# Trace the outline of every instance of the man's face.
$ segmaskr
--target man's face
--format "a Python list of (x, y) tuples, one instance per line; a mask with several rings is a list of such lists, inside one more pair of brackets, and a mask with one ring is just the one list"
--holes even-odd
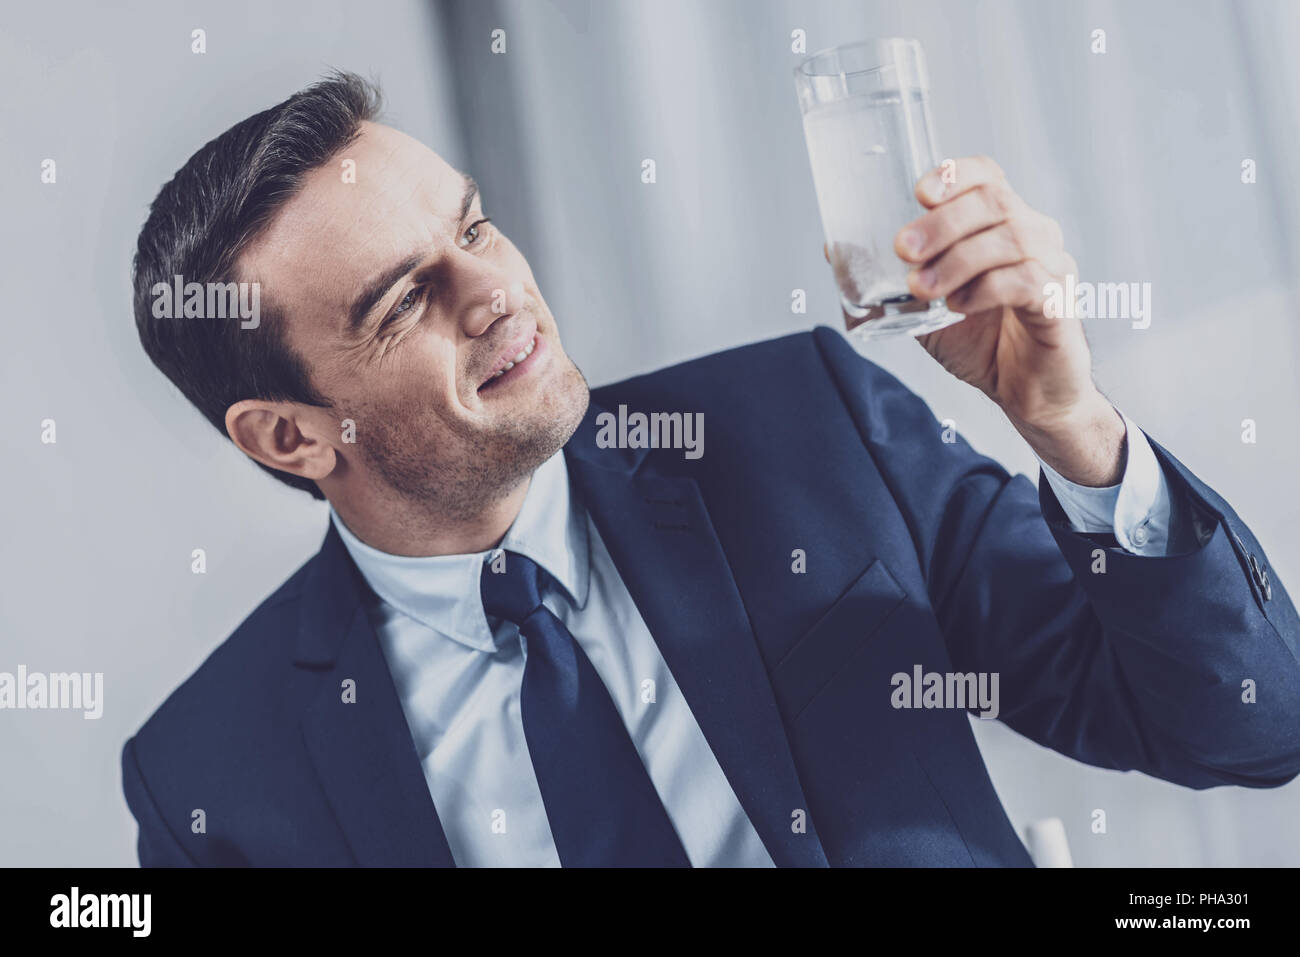
[[(386, 486), (409, 498), (465, 518), (511, 488), (565, 443), (580, 421), (588, 402), (587, 384), (561, 346), (556, 325), (524, 257), (495, 225), (484, 221), (482, 202), (473, 183), (418, 141), (386, 126), (366, 122), (358, 139), (327, 164), (308, 175), (302, 188), (240, 259), (241, 278), (260, 281), (265, 294), (285, 315), (287, 344), (307, 363), (312, 383), (334, 408), (313, 412), (322, 431), (332, 431), (340, 465), (367, 487)], [(356, 422), (355, 445), (341, 442), (345, 417)], [(355, 161), (355, 182), (345, 181), (343, 160)]]

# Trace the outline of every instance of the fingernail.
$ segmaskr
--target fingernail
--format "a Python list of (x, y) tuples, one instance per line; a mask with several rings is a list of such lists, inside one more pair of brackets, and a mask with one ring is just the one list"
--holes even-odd
[(937, 278), (936, 270), (932, 267), (924, 270), (919, 274), (919, 281), (921, 286), (926, 289), (930, 289), (935, 285)]
[(922, 248), (924, 244), (924, 237), (920, 231), (913, 229), (908, 229), (903, 232), (901, 239), (903, 247), (910, 253), (918, 253)]

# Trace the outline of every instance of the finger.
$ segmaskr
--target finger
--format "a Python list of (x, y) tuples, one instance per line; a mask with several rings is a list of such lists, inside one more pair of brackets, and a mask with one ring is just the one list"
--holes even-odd
[(1046, 255), (1035, 257), (1044, 267), (1054, 280), (1063, 282), (1066, 275), (1073, 275), (1078, 279), (1078, 266), (1072, 257), (1062, 249), (1060, 249)]
[(997, 163), (987, 156), (976, 156), (963, 158), (942, 164), (923, 175), (915, 186), (915, 196), (924, 207), (929, 208), (986, 183), (1005, 182), (1005, 176)]
[(983, 273), (971, 282), (947, 297), (947, 305), (955, 311), (971, 314), (1003, 306), (1041, 312), (1045, 297), (1045, 285), (1053, 280), (1053, 276), (1040, 262), (1031, 259)]
[(1009, 188), (999, 183), (987, 183), (974, 188), (927, 212), (903, 228), (895, 238), (895, 253), (907, 262), (923, 262), (936, 257), (958, 241), (1006, 220), (1024, 205)]
[(1007, 221), (960, 240), (922, 268), (912, 270), (908, 276), (909, 289), (919, 298), (930, 299), (950, 294), (985, 272), (1020, 262), (1033, 256), (1031, 242), (1022, 232), (1022, 228), (1017, 222)]

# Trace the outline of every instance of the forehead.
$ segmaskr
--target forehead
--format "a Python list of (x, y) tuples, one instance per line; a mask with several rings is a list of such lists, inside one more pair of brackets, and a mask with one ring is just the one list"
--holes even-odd
[(392, 265), (422, 244), (428, 245), (441, 233), (454, 232), (464, 186), (463, 175), (421, 142), (387, 126), (365, 122), (357, 139), (324, 165), (306, 174), (301, 187), (240, 257), (241, 274), (262, 283), (265, 293), (292, 315), (309, 308), (320, 319), (338, 324), (360, 286), (374, 273)]

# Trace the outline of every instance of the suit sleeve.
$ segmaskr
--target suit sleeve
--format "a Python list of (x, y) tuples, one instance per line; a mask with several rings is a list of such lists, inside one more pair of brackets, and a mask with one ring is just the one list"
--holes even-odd
[(141, 867), (196, 867), (197, 863), (179, 842), (166, 823), (145, 782), (138, 763), (133, 738), (124, 745), (122, 757), (123, 789), (129, 809), (138, 823), (137, 853)]
[(946, 444), (939, 422), (922, 400), (891, 375), (861, 358), (834, 330), (818, 329), (815, 338), (859, 434), (902, 510), (954, 668), (961, 672), (997, 672), (1000, 686), (1000, 720), (1038, 743), (1095, 766), (1144, 772), (1194, 789), (1226, 784), (1277, 787), (1300, 774), (1300, 618), (1258, 541), (1233, 508), (1147, 434), (1179, 511), (1190, 527), (1165, 557), (1129, 554), (1110, 537), (1075, 532), (1042, 476), (1038, 487), (976, 451), (962, 438)]

